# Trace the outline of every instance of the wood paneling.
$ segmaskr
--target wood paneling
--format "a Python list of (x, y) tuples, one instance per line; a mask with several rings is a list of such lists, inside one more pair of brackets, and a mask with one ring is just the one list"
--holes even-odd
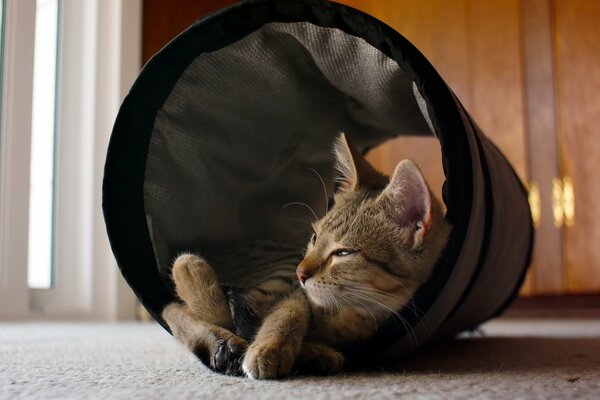
[(561, 154), (561, 169), (563, 175), (572, 177), (575, 197), (575, 216), (574, 225), (564, 227), (564, 253), (566, 269), (566, 287), (569, 292), (600, 292), (600, 253), (598, 243), (600, 236), (600, 176), (598, 168), (600, 161), (600, 2), (592, 0), (553, 1), (554, 7), (556, 70), (558, 128)]
[[(524, 62), (522, 42), (521, 11), (521, 2), (517, 0), (487, 1), (468, 0), (465, 4), (467, 39), (467, 59), (469, 96), (462, 101), (466, 108), (485, 133), (499, 148), (510, 162), (523, 182), (529, 181), (525, 99), (523, 67)], [(536, 292), (535, 278), (540, 264), (534, 259), (528, 273), (527, 278), (521, 289), (521, 295), (530, 295)]]
[(531, 180), (539, 187), (541, 212), (534, 249), (533, 261), (538, 267), (534, 269), (533, 284), (536, 294), (559, 294), (563, 292), (564, 274), (561, 246), (561, 231), (555, 227), (552, 209), (552, 181), (559, 176), (558, 165), (558, 150), (555, 111), (551, 8), (548, 0), (522, 0), (524, 58), (527, 134), (531, 151), (529, 157)]
[(472, 95), (464, 104), (487, 136), (502, 150), (524, 182), (528, 180), (527, 163), (527, 150), (525, 132), (525, 114), (523, 80), (523, 54), (521, 45), (520, 4), (519, 0), (491, 1), (470, 0), (467, 7), (469, 84)]
[[(341, 0), (339, 2), (359, 9), (383, 21), (402, 34), (423, 53), (462, 100), (470, 95), (468, 80), (466, 30), (464, 1), (448, 2), (439, 0), (429, 1), (410, 0), (399, 2)], [(444, 177), (441, 165), (441, 157), (439, 144), (436, 139), (425, 137), (402, 137), (388, 142), (371, 152), (369, 158), (377, 168), (390, 174), (399, 161), (406, 158), (413, 159), (421, 168), (435, 194), (440, 197)], [(449, 25), (445, 21), (452, 21)]]
[(525, 114), (522, 61), (520, 0), (485, 2), (474, 0), (461, 0), (449, 2), (440, 0), (390, 2), (375, 0), (338, 0), (343, 3), (364, 11), (385, 22), (405, 36), (425, 55), (456, 94), (484, 131), (500, 148), (510, 160), (523, 180), (527, 179), (527, 141), (525, 135)]

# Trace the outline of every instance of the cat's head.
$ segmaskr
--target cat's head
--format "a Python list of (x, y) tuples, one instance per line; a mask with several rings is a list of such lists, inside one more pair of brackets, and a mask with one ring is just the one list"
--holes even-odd
[(355, 150), (342, 133), (337, 140), (334, 148), (338, 169), (342, 175), (340, 188), (335, 196), (335, 204), (327, 214), (313, 225), (314, 233), (310, 240), (304, 258), (297, 268), (297, 274), (302, 286), (313, 303), (326, 308), (334, 309), (345, 306), (361, 307), (386, 315), (403, 307), (422, 283), (427, 279), (447, 243), (451, 228), (442, 215), (441, 206), (431, 193), (418, 167), (411, 160), (404, 160), (398, 164), (391, 179), (377, 171)]

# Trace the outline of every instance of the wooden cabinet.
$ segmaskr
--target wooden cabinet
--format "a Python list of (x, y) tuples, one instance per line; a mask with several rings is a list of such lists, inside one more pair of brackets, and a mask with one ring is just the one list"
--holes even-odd
[[(596, 166), (600, 165), (600, 55), (600, 2), (591, 0), (506, 0), (490, 1), (468, 0), (336, 0), (366, 12), (387, 23), (406, 37), (429, 59), (484, 131), (506, 155), (523, 181), (532, 187), (532, 201), (538, 217), (534, 261), (522, 293), (526, 295), (592, 293), (600, 293), (600, 247), (596, 243), (600, 235), (600, 194)], [(235, 0), (188, 1), (166, 2), (158, 0), (144, 0), (144, 61), (197, 18), (211, 11), (235, 2)], [(371, 151), (369, 158), (381, 169), (391, 172), (398, 161), (410, 157), (419, 163), (435, 191), (439, 193), (443, 180), (438, 143), (432, 138), (399, 138)]]
[[(507, 0), (488, 2), (473, 0), (444, 1), (440, 0), (415, 1), (339, 0), (384, 21), (408, 38), (433, 64), (489, 137), (497, 144), (514, 166), (522, 180), (531, 185), (533, 192), (532, 200), (538, 216), (534, 260), (522, 295), (600, 293), (600, 247), (595, 244), (600, 235), (600, 208), (597, 167), (600, 163), (600, 11), (600, 2), (592, 1)], [(435, 153), (435, 145), (424, 139), (400, 139), (375, 151), (370, 157), (380, 168), (390, 171), (398, 160), (405, 157), (415, 158), (424, 165), (425, 173), (433, 173), (432, 186), (437, 186), (441, 177), (438, 171), (426, 164), (436, 162), (432, 156), (414, 155), (425, 150)]]

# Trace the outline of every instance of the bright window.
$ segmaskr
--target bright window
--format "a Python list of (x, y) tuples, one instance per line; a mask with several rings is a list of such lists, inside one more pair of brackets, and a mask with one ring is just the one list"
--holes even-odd
[(57, 59), (59, 0), (37, 0), (36, 4), (32, 114), (32, 125), (30, 171), (28, 271), (28, 283), (30, 288), (50, 288), (53, 283), (53, 237), (55, 150), (55, 134)]

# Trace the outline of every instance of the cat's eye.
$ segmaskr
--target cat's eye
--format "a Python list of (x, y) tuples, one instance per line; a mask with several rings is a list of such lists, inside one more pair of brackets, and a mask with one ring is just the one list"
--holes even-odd
[(349, 255), (357, 252), (357, 250), (350, 249), (344, 248), (340, 248), (342, 249), (338, 249), (332, 252), (332, 255), (338, 256), (340, 257), (347, 256)]
[(317, 237), (316, 233), (313, 233), (312, 237), (311, 238), (311, 243), (314, 244), (315, 244)]

